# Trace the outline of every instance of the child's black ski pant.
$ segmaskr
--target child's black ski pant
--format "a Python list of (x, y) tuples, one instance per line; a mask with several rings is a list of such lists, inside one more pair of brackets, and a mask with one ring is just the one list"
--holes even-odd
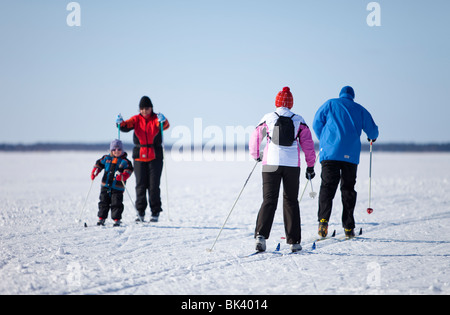
[(111, 209), (111, 218), (114, 220), (121, 220), (124, 208), (123, 201), (123, 191), (119, 191), (119, 190), (102, 187), (100, 194), (100, 200), (98, 204), (99, 209), (98, 213), (98, 217), (105, 219), (108, 217), (109, 210)]

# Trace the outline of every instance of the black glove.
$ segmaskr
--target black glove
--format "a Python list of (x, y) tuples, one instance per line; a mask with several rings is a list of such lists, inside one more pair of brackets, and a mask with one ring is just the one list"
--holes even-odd
[(306, 179), (310, 180), (310, 179), (312, 180), (315, 176), (315, 174), (314, 167), (307, 167), (306, 172)]
[(263, 160), (263, 152), (260, 152), (260, 154), (258, 158), (254, 160), (256, 160), (258, 162), (264, 161)]
[(367, 138), (368, 142), (373, 142), (373, 144), (376, 140), (377, 139), (373, 139)]

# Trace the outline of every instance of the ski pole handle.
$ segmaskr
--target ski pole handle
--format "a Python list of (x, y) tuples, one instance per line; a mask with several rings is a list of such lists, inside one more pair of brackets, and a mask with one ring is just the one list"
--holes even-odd
[(117, 115), (116, 123), (118, 130), (118, 140), (120, 140), (120, 125), (123, 121), (123, 118), (120, 112), (118, 116)]

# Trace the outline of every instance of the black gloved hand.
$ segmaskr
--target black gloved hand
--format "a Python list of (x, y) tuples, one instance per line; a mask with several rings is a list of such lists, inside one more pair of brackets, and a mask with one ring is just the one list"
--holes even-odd
[(307, 167), (306, 172), (306, 179), (310, 180), (310, 179), (312, 180), (315, 176), (315, 174), (314, 167)]
[(260, 152), (260, 154), (258, 158), (254, 160), (256, 160), (258, 162), (264, 161), (263, 160), (263, 152)]
[(376, 140), (377, 139), (373, 139), (367, 138), (368, 142), (370, 142), (374, 143)]

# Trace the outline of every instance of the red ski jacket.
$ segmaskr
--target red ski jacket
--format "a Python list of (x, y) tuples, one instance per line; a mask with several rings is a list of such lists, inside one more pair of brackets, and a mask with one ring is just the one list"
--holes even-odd
[[(133, 140), (135, 147), (133, 150), (133, 157), (136, 161), (147, 162), (151, 161), (158, 157), (158, 153), (162, 151), (162, 146), (161, 127), (156, 114), (153, 113), (146, 119), (140, 114), (134, 116), (120, 124), (120, 130), (124, 132), (129, 132), (130, 130), (134, 130)], [(163, 130), (169, 129), (170, 125), (167, 118), (163, 124)], [(162, 159), (162, 153), (161, 154)]]

